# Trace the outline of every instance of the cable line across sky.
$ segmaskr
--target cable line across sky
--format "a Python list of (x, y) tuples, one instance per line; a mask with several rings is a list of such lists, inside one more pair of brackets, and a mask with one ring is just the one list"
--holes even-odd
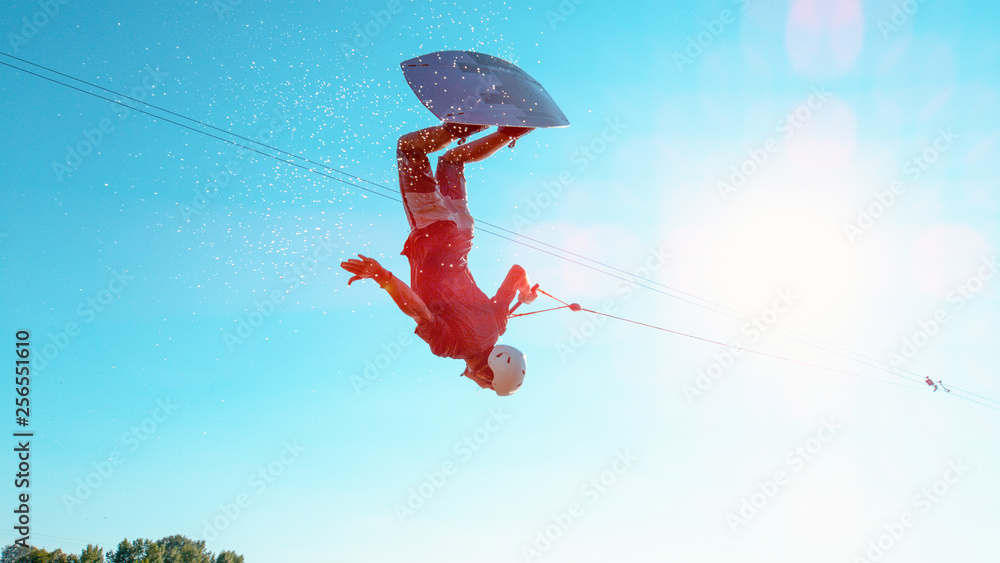
[[(111, 97), (67, 83), (61, 80), (0, 60), (1, 65), (178, 126), (188, 130), (324, 177), (366, 192), (397, 202), (401, 201), (395, 189), (319, 162), (144, 101), (7, 53), (0, 52), (5, 57), (111, 95)], [(513, 231), (496, 224), (477, 219), (478, 230), (536, 251), (623, 281), (738, 321), (748, 321), (752, 316), (726, 306), (653, 280), (633, 274), (614, 266)], [(923, 383), (930, 378), (776, 324), (771, 328), (785, 337), (900, 378), (918, 385), (909, 388), (924, 388)], [(746, 352), (822, 370), (898, 385), (892, 381), (755, 350), (741, 348)], [(583, 312), (599, 315), (640, 326), (690, 338), (721, 346), (731, 347), (723, 342), (585, 308), (580, 308)], [(1000, 412), (1000, 402), (949, 384), (950, 395)], [(146, 106), (145, 110), (129, 104), (124, 100)], [(571, 307), (560, 300), (564, 306), (535, 313)], [(212, 131), (232, 137), (222, 137)], [(173, 116), (176, 120), (161, 114)]]

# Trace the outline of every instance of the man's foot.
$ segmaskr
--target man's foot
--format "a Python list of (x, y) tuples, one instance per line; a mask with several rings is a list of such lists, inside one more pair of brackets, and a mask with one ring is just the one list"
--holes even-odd
[(447, 122), (443, 125), (446, 130), (456, 138), (463, 139), (485, 130), (490, 126), (482, 125), (477, 125), (454, 123)]
[(515, 140), (529, 133), (535, 129), (528, 127), (520, 127), (506, 126), (504, 127), (499, 127), (497, 132), (503, 135), (508, 136)]
[(507, 126), (503, 127), (499, 127), (497, 133), (505, 137), (509, 138), (508, 148), (514, 148), (516, 140), (534, 130), (533, 128), (525, 127), (520, 127)]

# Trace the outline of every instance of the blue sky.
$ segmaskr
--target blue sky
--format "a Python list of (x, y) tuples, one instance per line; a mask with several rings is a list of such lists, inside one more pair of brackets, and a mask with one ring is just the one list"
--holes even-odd
[[(998, 402), (997, 360), (1000, 189), (991, 163), (998, 160), (1000, 59), (995, 3), (815, 0), (784, 2), (483, 2), (221, 3), (150, 2), (99, 12), (79, 3), (12, 2), (3, 19), (5, 52), (383, 185), (395, 190), (394, 139), (434, 121), (405, 85), (398, 62), (445, 48), (475, 50), (514, 61), (547, 87), (573, 125), (536, 132), (467, 173), (475, 217), (619, 269), (622, 280), (480, 231), (470, 261), (477, 280), (491, 294), (512, 263), (521, 263), (546, 292), (585, 307), (730, 344), (721, 346), (567, 310), (513, 320), (503, 341), (528, 353), (529, 378), (515, 397), (499, 398), (458, 377), (461, 363), (433, 357), (389, 299), (372, 283), (348, 286), (338, 261), (363, 252), (403, 275), (406, 223), (398, 203), (9, 68), (0, 68), (3, 99), (0, 170), (3, 331), (12, 347), (16, 330), (30, 330), (36, 361), (31, 390), (33, 544), (77, 552), (89, 542), (112, 549), (121, 539), (184, 534), (262, 562), (305, 557), (322, 561), (854, 561), (884, 552), (885, 561), (981, 561), (997, 549)], [(743, 352), (736, 346), (823, 366), (826, 370)], [(949, 395), (920, 383), (925, 374), (956, 389)]]

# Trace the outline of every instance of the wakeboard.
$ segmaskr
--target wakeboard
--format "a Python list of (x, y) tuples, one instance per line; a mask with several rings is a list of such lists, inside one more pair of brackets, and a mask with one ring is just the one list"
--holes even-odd
[(497, 57), (470, 51), (441, 51), (420, 56), (400, 63), (407, 82), (418, 98), (436, 117), (445, 122), (479, 125), (543, 128), (569, 126), (569, 120), (541, 84), (517, 66)]

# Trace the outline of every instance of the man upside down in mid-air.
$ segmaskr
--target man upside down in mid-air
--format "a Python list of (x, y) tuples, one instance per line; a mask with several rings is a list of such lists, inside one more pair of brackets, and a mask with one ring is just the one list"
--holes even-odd
[(347, 285), (361, 279), (372, 279), (387, 291), (401, 311), (416, 321), (415, 333), (427, 342), (435, 355), (465, 360), (466, 368), (463, 375), (504, 397), (514, 393), (524, 381), (525, 356), (513, 347), (495, 344), (505, 331), (511, 303), (517, 297), (519, 303), (532, 303), (537, 296), (523, 268), (517, 265), (512, 266), (496, 294), (491, 299), (477, 286), (468, 268), (467, 257), (472, 247), (474, 221), (468, 210), (464, 173), (465, 163), (482, 161), (533, 129), (516, 127), (501, 127), (495, 132), (447, 151), (439, 158), (436, 174), (432, 173), (427, 155), (445, 148), (452, 142), (485, 130), (487, 126), (453, 124), (449, 123), (405, 134), (398, 140), (397, 153), (400, 185), (407, 217), (411, 230), (402, 252), (408, 259), (410, 267), (410, 286), (398, 279), (373, 259), (362, 255), (340, 264), (352, 275)]

